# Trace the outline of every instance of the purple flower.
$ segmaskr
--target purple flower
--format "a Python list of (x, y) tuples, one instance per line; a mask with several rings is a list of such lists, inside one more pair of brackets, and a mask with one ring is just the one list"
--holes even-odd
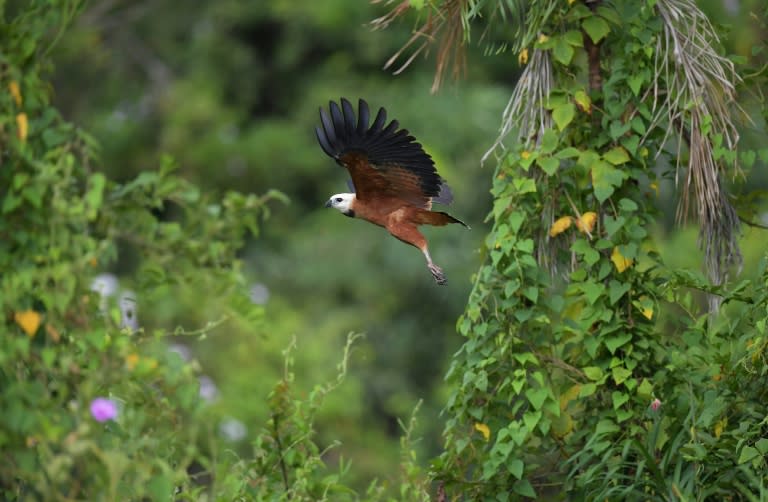
[(102, 397), (98, 397), (91, 402), (90, 409), (92, 415), (95, 420), (99, 422), (104, 422), (110, 420), (114, 420), (117, 416), (117, 407), (114, 401)]
[(651, 403), (650, 407), (653, 412), (658, 411), (658, 410), (661, 406), (662, 402), (657, 398), (651, 402)]

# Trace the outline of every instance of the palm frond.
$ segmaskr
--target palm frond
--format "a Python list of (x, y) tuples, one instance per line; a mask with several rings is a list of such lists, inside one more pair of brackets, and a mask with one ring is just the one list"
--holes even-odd
[[(409, 51), (411, 52), (405, 60), (393, 73), (398, 74), (404, 71), (415, 59), (419, 55), (428, 49), (434, 43), (438, 43), (436, 70), (431, 92), (436, 92), (439, 88), (447, 71), (450, 67), (455, 79), (462, 73), (466, 65), (465, 44), (468, 34), (468, 21), (466, 16), (471, 0), (444, 0), (428, 11), (425, 20), (401, 49), (396, 52), (384, 65), (384, 69), (389, 69)], [(371, 26), (375, 29), (384, 29), (395, 19), (401, 16), (410, 8), (409, 0), (404, 0), (396, 5), (389, 13), (372, 21)]]
[[(727, 199), (722, 183), (722, 173), (726, 167), (717, 157), (713, 139), (721, 137), (723, 146), (731, 150), (736, 148), (739, 136), (731, 111), (737, 108), (735, 87), (739, 79), (735, 71), (733, 63), (716, 52), (719, 40), (710, 22), (693, 0), (658, 0), (656, 7), (662, 21), (663, 30), (657, 41), (653, 89), (653, 116), (650, 130), (660, 126), (666, 128), (666, 140), (672, 131), (676, 131), (678, 148), (687, 143), (689, 150), (687, 169), (683, 169), (681, 154), (677, 157), (676, 182), (680, 187), (680, 174), (686, 171), (677, 212), (678, 220), (683, 223), (689, 213), (691, 193), (694, 195), (700, 229), (699, 242), (705, 253), (708, 273), (714, 284), (721, 284), (730, 265), (742, 263), (737, 241), (739, 222), (736, 212)], [(734, 172), (739, 172), (734, 163)]]
[(482, 156), (482, 163), (498, 149), (505, 150), (504, 140), (513, 131), (517, 131), (517, 137), (526, 148), (531, 147), (539, 142), (544, 132), (552, 126), (552, 118), (545, 105), (548, 96), (554, 85), (553, 71), (549, 51), (534, 49), (529, 62), (522, 74), (504, 111), (500, 131), (496, 140), (489, 150)]

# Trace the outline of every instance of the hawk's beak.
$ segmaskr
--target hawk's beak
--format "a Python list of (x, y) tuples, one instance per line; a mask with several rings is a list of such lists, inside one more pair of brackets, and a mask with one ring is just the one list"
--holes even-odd
[(325, 204), (325, 208), (329, 208), (332, 207), (332, 202), (330, 198)]

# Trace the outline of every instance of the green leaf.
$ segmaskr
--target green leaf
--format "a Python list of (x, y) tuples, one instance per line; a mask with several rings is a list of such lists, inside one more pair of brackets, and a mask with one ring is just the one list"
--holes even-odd
[(535, 286), (531, 286), (522, 290), (522, 294), (531, 301), (531, 302), (536, 303), (538, 299), (539, 289)]
[(638, 210), (638, 206), (637, 203), (630, 199), (626, 198), (622, 198), (619, 202), (618, 206), (622, 211), (627, 212), (634, 212)]
[(593, 188), (596, 197), (601, 203), (608, 199), (613, 193), (616, 187), (620, 186), (623, 181), (627, 178), (627, 174), (621, 170), (615, 168), (605, 161), (598, 161), (593, 164), (591, 169)]
[(608, 348), (611, 354), (614, 354), (618, 348), (627, 343), (632, 337), (632, 333), (623, 333), (621, 334), (608, 337), (604, 340), (604, 345)]
[(635, 96), (638, 96), (642, 85), (646, 80), (644, 74), (635, 74), (628, 77), (627, 81), (628, 85)]
[(582, 368), (582, 370), (589, 380), (598, 381), (603, 378), (604, 374), (601, 368), (594, 366), (589, 367)]
[(159, 475), (151, 478), (147, 484), (147, 491), (153, 500), (168, 500), (173, 497), (174, 489), (174, 483), (171, 477)]
[(605, 287), (603, 284), (594, 282), (586, 282), (581, 285), (581, 288), (589, 304), (592, 305), (596, 302), (599, 297), (604, 293)]
[(577, 148), (571, 147), (567, 147), (555, 153), (555, 157), (562, 160), (562, 159), (573, 158), (580, 156), (580, 152)]
[(636, 135), (632, 135), (630, 136), (626, 136), (621, 138), (621, 143), (631, 154), (635, 155), (637, 152), (637, 147), (638, 149), (640, 138)]
[(627, 393), (616, 391), (612, 392), (612, 401), (614, 410), (618, 409), (624, 404), (629, 401), (630, 397)]
[(631, 287), (629, 283), (623, 283), (615, 280), (611, 280), (609, 284), (609, 298), (610, 304), (614, 304), (625, 294), (629, 291)]
[(625, 163), (629, 160), (629, 156), (627, 152), (623, 147), (617, 146), (607, 152), (603, 155), (603, 159), (613, 165), (619, 165)]
[(554, 152), (558, 145), (558, 133), (552, 129), (547, 129), (542, 136), (541, 144), (539, 149), (542, 154), (548, 154)]
[(554, 175), (557, 171), (561, 162), (557, 158), (553, 157), (540, 157), (537, 161), (537, 163), (546, 174), (550, 176)]
[(520, 479), (513, 484), (513, 491), (518, 494), (522, 496), (531, 498), (536, 499), (536, 493), (530, 483), (527, 479)]
[(612, 376), (616, 384), (618, 385), (626, 381), (632, 375), (632, 371), (628, 369), (621, 366), (617, 366), (612, 369)]
[(592, 265), (600, 260), (600, 255), (598, 251), (594, 249), (590, 243), (585, 239), (578, 239), (571, 245), (571, 250), (576, 253), (583, 255), (585, 263)]
[(768, 438), (762, 438), (758, 440), (757, 440), (755, 444), (756, 449), (759, 451), (761, 455), (765, 455), (768, 454)]
[(548, 396), (548, 391), (544, 388), (537, 388), (535, 389), (528, 389), (525, 393), (528, 400), (535, 409), (540, 409)]
[(583, 38), (581, 33), (577, 30), (570, 30), (563, 34), (562, 38), (569, 44), (576, 47), (583, 47)]
[(559, 37), (554, 41), (553, 54), (555, 60), (564, 65), (567, 65), (571, 63), (574, 54), (574, 50), (573, 46), (566, 41), (563, 37)]
[(631, 125), (630, 123), (625, 123), (619, 120), (615, 120), (610, 123), (609, 129), (609, 134), (612, 140), (617, 140), (625, 134), (630, 129)]
[(507, 469), (513, 476), (519, 480), (521, 479), (524, 471), (524, 463), (521, 459), (517, 458), (507, 461)]
[(637, 388), (637, 392), (638, 396), (646, 398), (651, 398), (653, 391), (653, 385), (648, 378), (644, 378)]
[(596, 45), (598, 43), (610, 33), (610, 28), (607, 22), (602, 18), (595, 15), (584, 19), (582, 22), (582, 27), (587, 34)]
[(750, 461), (756, 458), (761, 456), (760, 452), (756, 448), (749, 446), (744, 446), (741, 451), (739, 457), (737, 461), (738, 464), (742, 464)]
[(542, 417), (542, 413), (539, 409), (538, 411), (530, 411), (526, 412), (523, 416), (523, 421), (528, 429), (529, 430), (533, 431), (539, 421)]
[(585, 150), (580, 153), (578, 158), (577, 163), (587, 169), (591, 169), (592, 165), (600, 160), (600, 155), (593, 150)]
[(570, 124), (573, 119), (575, 115), (575, 106), (572, 102), (564, 103), (553, 109), (552, 114), (553, 119), (559, 130), (563, 130)]
[(513, 180), (513, 185), (519, 194), (534, 193), (537, 191), (535, 180), (531, 178), (525, 177), (527, 178), (517, 178)]

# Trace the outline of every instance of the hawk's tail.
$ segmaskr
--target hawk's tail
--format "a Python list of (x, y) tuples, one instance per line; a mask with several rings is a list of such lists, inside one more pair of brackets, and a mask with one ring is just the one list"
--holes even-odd
[(422, 210), (417, 213), (416, 219), (416, 223), (422, 225), (445, 226), (443, 225), (454, 223), (460, 224), (469, 229), (469, 225), (458, 219), (444, 212)]

